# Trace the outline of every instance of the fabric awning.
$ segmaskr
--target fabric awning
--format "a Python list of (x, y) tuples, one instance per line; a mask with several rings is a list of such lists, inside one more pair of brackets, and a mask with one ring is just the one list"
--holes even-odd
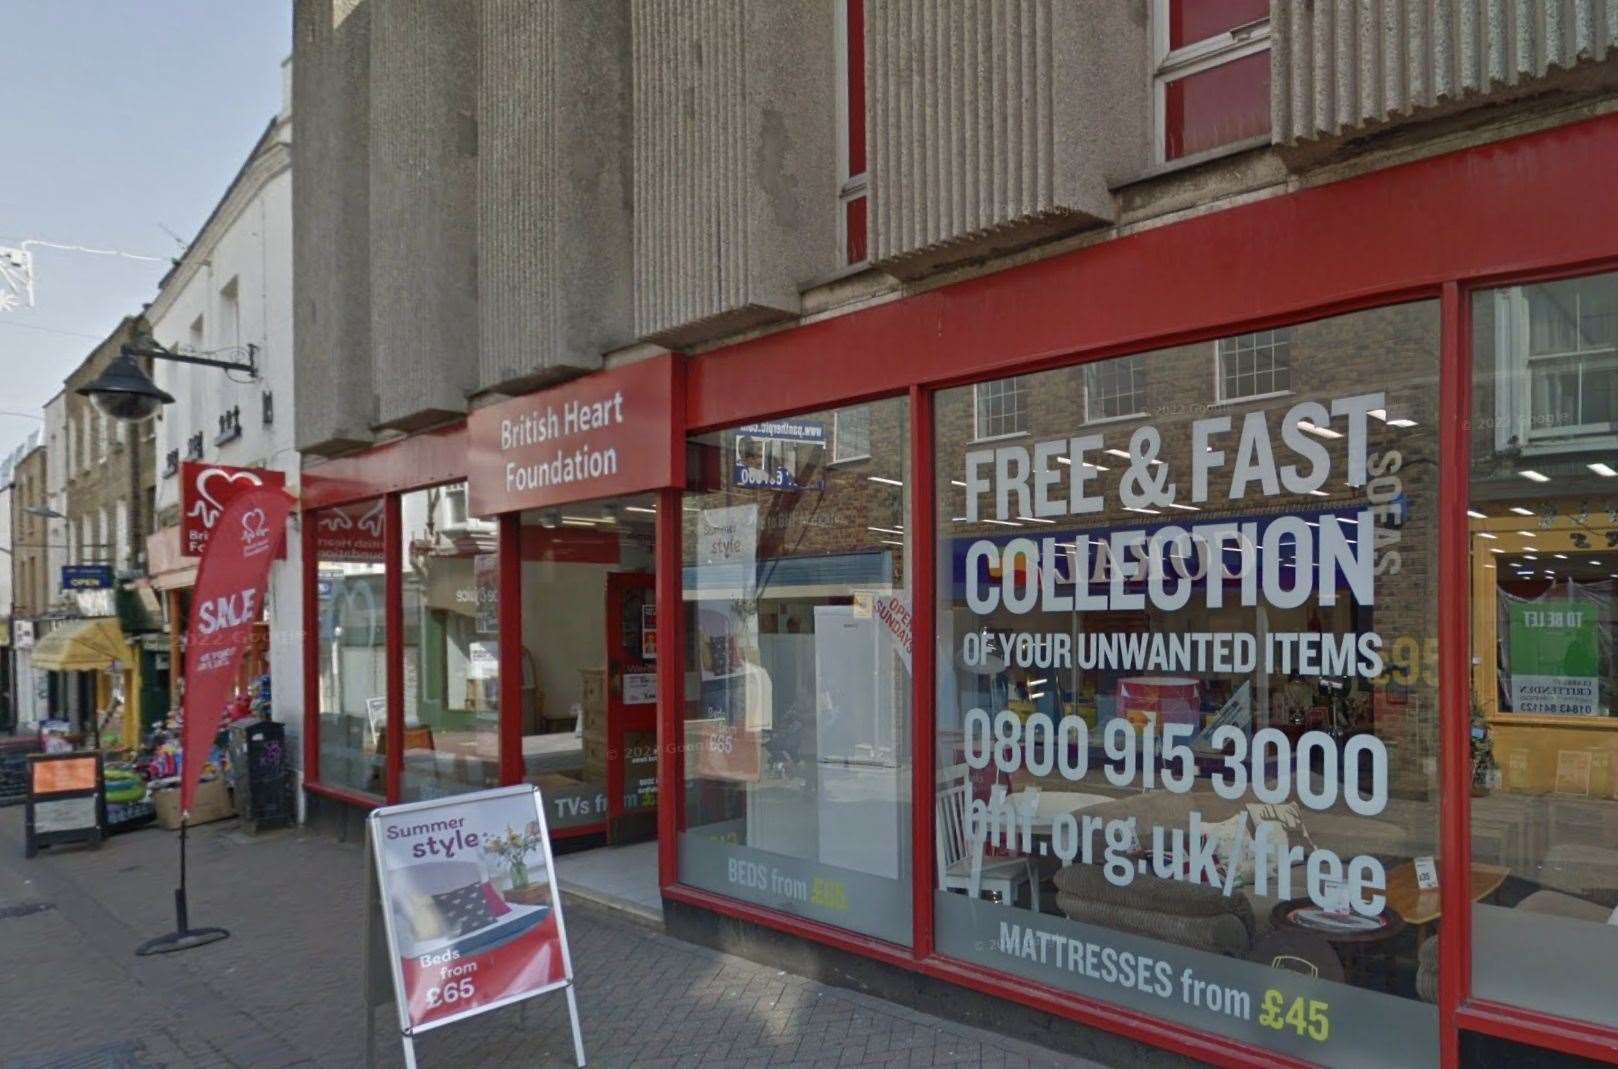
[(32, 659), (34, 668), (52, 671), (97, 671), (111, 668), (114, 663), (127, 663), (130, 657), (129, 650), (118, 621), (113, 616), (61, 622), (35, 644)]
[(190, 588), (195, 585), (199, 558), (186, 557), (181, 554), (181, 534), (179, 525), (174, 525), (149, 535), (147, 539), (147, 556), (150, 587), (159, 591)]

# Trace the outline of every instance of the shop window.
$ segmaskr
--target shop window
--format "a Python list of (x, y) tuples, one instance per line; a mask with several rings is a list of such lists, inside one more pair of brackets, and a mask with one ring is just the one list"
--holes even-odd
[[(1023, 376), (1038, 413), (1028, 440), (976, 444), (961, 434), (975, 394), (964, 386), (934, 396), (937, 593), (933, 878), (937, 952), (957, 960), (1319, 1064), (1433, 1065), (1437, 1059), (1434, 921), (1417, 886), (1439, 846), (1437, 507), (1439, 312), (1431, 300), (1300, 323), (1289, 328), (1290, 360), (1308, 370), (1309, 393), (1257, 400), (1246, 413), (1216, 410), (1206, 342)], [(1131, 425), (1085, 425), (1099, 382), (1138, 393), (1112, 411), (1139, 411), (1138, 377), (1154, 382), (1152, 414)]]
[[(1573, 280), (1480, 292), (1473, 302), (1474, 373), (1471, 499), (1472, 762), (1471, 841), (1473, 888), (1486, 890), (1473, 910), (1472, 990), (1476, 996), (1609, 1026), (1618, 1025), (1618, 999), (1608, 978), (1618, 951), (1618, 474), (1611, 450), (1592, 453), (1583, 437), (1612, 430), (1618, 371), (1612, 359), (1618, 273)], [(1494, 419), (1526, 415), (1526, 449), (1514, 432), (1502, 438)]]
[(311, 513), (306, 522), (314, 524), (319, 670), (318, 782), (325, 785), (383, 798), (386, 794), (385, 748), (387, 731), (387, 629), (384, 551), (384, 499), (379, 497)]
[(1219, 400), (1226, 402), (1250, 398), (1258, 399), (1291, 390), (1291, 330), (1286, 328), (1219, 339), (1216, 344), (1216, 372), (1219, 388)]
[(1269, 0), (1154, 0), (1155, 106), (1157, 117), (1159, 159), (1166, 162), (1258, 139), (1270, 132), (1270, 53)]
[(978, 384), (974, 388), (974, 400), (975, 438), (980, 440), (1004, 437), (1026, 433), (1028, 425), (1027, 394), (1022, 378), (1011, 378), (995, 382)]
[(1133, 418), (1143, 414), (1146, 407), (1146, 366), (1144, 356), (1135, 355), (1086, 365), (1084, 369), (1085, 388), (1084, 409), (1088, 422)]
[[(903, 944), (911, 939), (910, 814), (910, 592), (908, 558), (908, 410), (903, 398), (870, 403), (870, 464), (802, 470), (791, 487), (763, 486), (737, 477), (729, 462), (737, 440), (760, 433), (756, 425), (693, 438), (692, 484), (684, 498), (683, 538), (686, 662), (690, 683), (685, 704), (685, 826), (678, 850), (680, 882)], [(847, 415), (847, 409), (785, 420), (799, 436)]]
[[(520, 531), (522, 590), (522, 760), (525, 780), (542, 787), (552, 833), (569, 835), (607, 831), (609, 818), (616, 818), (614, 838), (633, 838), (652, 830), (656, 803), (656, 748), (655, 503), (647, 497), (523, 512)], [(616, 805), (608, 796), (613, 784), (622, 792)]]
[(862, 405), (841, 410), (834, 414), (833, 425), (833, 462), (867, 459), (870, 455), (870, 408)]
[(467, 517), (464, 484), (452, 484), (403, 494), (400, 500), (403, 576), (403, 704), (404, 710), (402, 799), (408, 801), (442, 796), (499, 785), (499, 573), (496, 523)]
[(866, 158), (866, 104), (864, 0), (837, 0), (837, 69), (839, 80), (838, 100), (840, 225), (842, 232), (845, 263), (853, 266), (868, 260), (868, 182)]

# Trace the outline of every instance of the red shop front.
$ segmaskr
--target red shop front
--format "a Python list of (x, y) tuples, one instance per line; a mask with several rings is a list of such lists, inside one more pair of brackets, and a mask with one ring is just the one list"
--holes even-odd
[(626, 840), (654, 834), (657, 796), (656, 725), (658, 627), (655, 585), (659, 506), (681, 480), (675, 398), (680, 367), (670, 356), (481, 408), (465, 424), (404, 438), (363, 454), (311, 467), (305, 502), (311, 642), (306, 647), (307, 699), (319, 713), (305, 743), (310, 790), (317, 795), (366, 807), (527, 781), (543, 787), (553, 836)]
[[(360, 804), (529, 779), (568, 799), (574, 736), (587, 763), (593, 711), (603, 710), (605, 810), (564, 830), (629, 839), (655, 830), (669, 927), (767, 953), (772, 938), (801, 940), (878, 990), (1012, 1004), (1221, 1065), (1455, 1065), (1521, 1055), (1515, 1045), (1618, 1061), (1618, 1015), (1605, 964), (1618, 936), (1618, 780), (1609, 739), (1617, 739), (1618, 469), (1618, 119), (1609, 116), (1214, 212), (700, 354), (627, 367), (477, 411), (470, 422), (306, 469), (307, 708), (323, 710), (305, 752), (311, 792)], [(586, 440), (559, 442), (543, 413), (571, 402), (596, 405), (654, 375), (667, 404), (584, 417)], [(655, 794), (629, 765), (655, 753)], [(571, 663), (543, 658), (594, 632)], [(583, 478), (544, 467), (578, 456)]]

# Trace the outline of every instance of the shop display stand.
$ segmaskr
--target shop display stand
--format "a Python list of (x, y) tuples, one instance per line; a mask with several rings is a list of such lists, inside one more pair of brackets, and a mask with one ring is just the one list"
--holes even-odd
[(136, 949), (136, 956), (149, 956), (180, 951), (223, 940), (229, 936), (228, 930), (216, 927), (193, 929), (189, 927), (186, 893), (187, 875), (186, 853), (188, 822), (182, 814), (179, 837), (180, 853), (180, 882), (175, 891), (176, 931), (146, 941)]

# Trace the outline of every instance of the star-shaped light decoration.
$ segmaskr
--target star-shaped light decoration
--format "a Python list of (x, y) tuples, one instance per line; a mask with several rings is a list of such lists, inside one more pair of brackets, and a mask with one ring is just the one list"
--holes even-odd
[(25, 306), (33, 307), (34, 277), (32, 254), (25, 248), (0, 247), (0, 312), (9, 311)]

